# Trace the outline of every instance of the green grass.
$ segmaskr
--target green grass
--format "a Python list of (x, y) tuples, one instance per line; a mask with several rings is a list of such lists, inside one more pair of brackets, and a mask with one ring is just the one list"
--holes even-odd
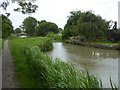
[(43, 52), (44, 51), (50, 50), (54, 47), (52, 47), (52, 41), (51, 43), (50, 39), (46, 38), (42, 38), (42, 37), (40, 38), (34, 38), (18, 39), (13, 39), (9, 40), (9, 45), (11, 50), (11, 54), (13, 55), (15, 65), (16, 77), (17, 78), (19, 82), (19, 86), (25, 88), (29, 88), (36, 87), (38, 86), (31, 76), (31, 74), (28, 67), (27, 60), (27, 59), (24, 53), (27, 47), (28, 48), (29, 48), (33, 46), (39, 46)]
[(119, 45), (120, 43), (120, 42), (115, 42), (117, 43), (113, 42), (115, 43), (111, 42), (91, 42), (97, 44), (110, 45)]

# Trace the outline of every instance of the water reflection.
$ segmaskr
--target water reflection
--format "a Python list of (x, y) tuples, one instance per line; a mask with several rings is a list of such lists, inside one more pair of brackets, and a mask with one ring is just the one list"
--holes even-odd
[(91, 74), (92, 73), (102, 78), (104, 87), (108, 88), (109, 86), (110, 88), (109, 79), (111, 76), (116, 85), (118, 85), (118, 51), (114, 50), (108, 50), (100, 49), (89, 47), (82, 46), (69, 44), (63, 43), (54, 43), (53, 46), (54, 44), (54, 49), (46, 53), (54, 58), (61, 58), (62, 61), (63, 59), (63, 61), (72, 63), (74, 66), (80, 70), (85, 70), (85, 65)]

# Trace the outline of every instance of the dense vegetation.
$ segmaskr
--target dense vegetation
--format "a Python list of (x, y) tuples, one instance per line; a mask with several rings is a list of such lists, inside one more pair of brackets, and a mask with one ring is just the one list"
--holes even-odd
[(49, 38), (54, 42), (61, 42), (62, 40), (62, 34), (56, 34), (52, 32), (50, 33), (49, 33), (45, 36)]
[(20, 35), (18, 34), (23, 32), (22, 31), (20, 28), (16, 28), (15, 31), (16, 35)]
[(35, 32), (35, 29), (37, 25), (37, 20), (36, 19), (32, 17), (29, 17), (25, 19), (24, 20), (22, 24), (22, 28), (24, 32), (25, 31), (26, 32), (28, 36), (34, 36)]
[(10, 48), (14, 59), (15, 65), (16, 75), (18, 80), (21, 87), (36, 88), (100, 88), (102, 87), (101, 84), (100, 80), (98, 79), (93, 75), (89, 75), (89, 73), (88, 72), (84, 73), (77, 70), (70, 64), (66, 63), (63, 62), (58, 59), (52, 59), (52, 58), (47, 56), (43, 51), (50, 50), (52, 47), (52, 42), (47, 38), (43, 38), (38, 37), (40, 38), (35, 38), (17, 39), (13, 39), (9, 41)]
[(52, 32), (57, 34), (58, 32), (59, 34), (59, 30), (60, 31), (58, 27), (55, 23), (44, 21), (46, 20), (38, 21), (34, 18), (33, 17), (29, 17), (25, 19), (24, 20), (21, 26), (19, 27), (21, 28), (17, 28), (15, 29), (16, 33), (21, 33), (21, 31), (25, 32), (27, 35), (28, 36), (46, 36), (47, 34)]
[[(11, 35), (10, 34), (14, 32), (12, 24), (12, 22), (8, 19), (9, 18), (3, 15), (1, 15), (0, 18), (2, 17), (2, 38), (7, 38)], [(1, 27), (0, 26), (0, 28), (1, 28)]]
[(51, 32), (56, 33), (60, 32), (59, 31), (58, 27), (55, 23), (49, 22), (44, 21), (46, 20), (41, 20), (43, 21), (39, 22), (37, 28), (36, 26), (36, 31), (35, 36), (45, 36), (49, 33)]
[[(103, 17), (96, 15), (91, 11), (82, 12), (80, 11), (73, 11), (69, 13), (72, 15), (70, 15), (66, 24), (64, 28), (63, 37), (63, 39), (68, 39), (73, 36), (74, 37), (76, 37), (77, 35), (77, 37), (85, 39), (85, 40), (94, 41), (97, 39), (98, 40), (106, 41), (112, 39), (114, 39), (113, 36), (116, 37), (116, 35), (119, 36), (120, 34), (120, 33), (119, 33), (116, 31), (110, 30), (109, 32), (109, 25), (107, 21), (101, 18)], [(110, 35), (110, 31), (112, 31), (111, 33)]]
[(33, 46), (39, 46), (42, 51), (47, 51), (52, 49), (53, 48), (51, 40), (49, 38), (45, 38), (40, 37), (36, 38), (32, 38), (20, 39), (21, 38), (17, 39), (13, 39), (9, 40), (9, 44), (11, 52), (11, 53), (13, 56), (15, 67), (15, 72), (17, 80), (19, 80), (19, 83), (20, 87), (24, 87), (24, 88), (28, 87), (29, 88), (34, 87), (38, 88), (37, 87), (36, 81), (33, 80), (33, 77), (31, 77), (31, 74), (28, 67), (27, 58), (25, 54), (25, 52), (27, 48), (31, 48)]

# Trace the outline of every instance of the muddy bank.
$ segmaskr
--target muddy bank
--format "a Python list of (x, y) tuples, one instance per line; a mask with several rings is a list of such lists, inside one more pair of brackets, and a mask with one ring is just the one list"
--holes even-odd
[(82, 42), (78, 40), (65, 40), (66, 43), (75, 44), (83, 46), (94, 47), (94, 48), (107, 49), (120, 50), (120, 45), (116, 44), (108, 44), (94, 43), (86, 42)]

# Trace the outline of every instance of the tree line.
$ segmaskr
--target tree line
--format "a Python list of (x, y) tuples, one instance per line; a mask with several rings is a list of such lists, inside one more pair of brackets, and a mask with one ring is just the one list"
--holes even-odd
[(23, 33), (22, 32), (27, 34), (27, 36), (46, 36), (47, 34), (52, 32), (57, 34), (58, 32), (59, 34), (60, 29), (58, 27), (55, 23), (44, 21), (46, 20), (38, 21), (34, 18), (32, 17), (28, 17), (25, 19), (24, 20), (22, 24), (18, 29), (17, 27), (14, 31), (13, 28), (12, 23), (7, 16), (3, 15), (0, 16), (2, 19), (2, 38), (8, 38), (9, 37), (11, 33), (16, 33), (18, 36), (19, 33)]
[[(118, 35), (120, 36), (119, 30), (117, 30), (115, 24), (112, 30), (109, 29), (109, 25), (108, 20), (107, 22), (104, 18), (103, 20), (102, 17), (98, 15), (96, 15), (91, 11), (81, 12), (83, 11), (74, 11), (70, 12), (70, 15), (64, 28), (64, 30), (62, 35), (63, 39), (70, 39), (68, 38), (77, 36), (79, 37), (83, 37), (87, 40), (94, 41), (99, 39), (100, 40), (105, 41), (113, 39), (115, 40), (117, 40), (115, 39), (120, 40), (120, 37), (115, 38), (117, 34), (118, 37)], [(116, 30), (116, 31), (114, 30), (115, 28)]]
[(120, 29), (118, 29), (116, 28), (117, 22), (115, 24), (112, 30), (111, 28), (110, 30), (109, 21), (107, 21), (100, 16), (99, 15), (95, 15), (92, 11), (81, 12), (83, 11), (72, 11), (71, 13), (70, 11), (70, 16), (68, 18), (67, 22), (64, 27), (64, 30), (61, 30), (55, 23), (44, 21), (46, 20), (39, 21), (35, 19), (36, 18), (30, 16), (25, 19), (24, 20), (22, 24), (18, 29), (17, 27), (14, 31), (13, 28), (12, 23), (7, 16), (3, 15), (1, 15), (2, 19), (2, 32), (3, 30), (2, 37), (4, 38), (9, 37), (7, 36), (11, 35), (9, 34), (14, 32), (14, 33), (18, 34), (22, 32), (26, 33), (28, 37), (29, 36), (45, 36), (50, 33), (55, 33), (57, 34), (62, 31), (62, 36), (63, 40), (68, 39), (71, 37), (77, 37), (81, 38), (81, 37), (86, 40), (90, 41), (94, 41), (98, 40), (103, 41), (120, 41)]
[[(28, 35), (26, 36), (45, 36), (49, 33), (51, 32), (56, 33), (60, 32), (59, 31), (59, 30), (58, 26), (54, 23), (45, 21), (46, 20), (38, 21), (34, 18), (33, 17), (29, 17), (25, 19), (24, 20), (22, 24), (20, 29), (18, 30), (22, 29), (20, 30), (23, 31)], [(15, 29), (15, 31), (16, 33), (18, 29)]]

